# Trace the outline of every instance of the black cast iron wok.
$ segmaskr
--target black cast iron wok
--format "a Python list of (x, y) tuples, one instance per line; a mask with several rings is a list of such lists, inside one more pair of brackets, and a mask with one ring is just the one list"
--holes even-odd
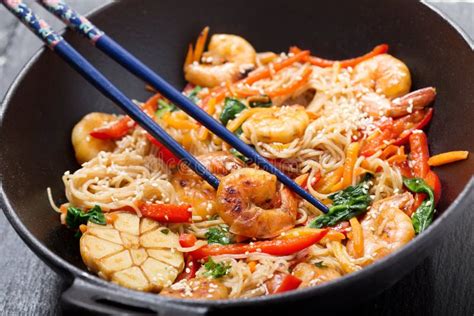
[[(49, 208), (45, 188), (51, 187), (56, 199), (64, 198), (61, 177), (64, 171), (77, 169), (70, 141), (70, 129), (86, 113), (94, 111), (115, 112), (116, 108), (49, 50), (41, 50), (27, 65), (8, 93), (0, 113), (0, 169), (3, 209), (17, 231), (33, 251), (72, 284), (63, 295), (63, 301), (68, 305), (80, 306), (95, 311), (114, 313), (121, 311), (149, 312), (156, 311), (161, 315), (202, 314), (232, 309), (232, 312), (253, 311), (268, 312), (268, 305), (275, 311), (296, 310), (301, 313), (306, 309), (311, 312), (340, 305), (342, 296), (346, 307), (373, 296), (392, 285), (429, 254), (440, 236), (450, 229), (453, 217), (472, 202), (474, 159), (437, 169), (443, 183), (443, 196), (438, 208), (438, 217), (429, 229), (401, 250), (361, 271), (321, 286), (280, 295), (252, 299), (211, 302), (207, 301), (184, 301), (128, 290), (102, 280), (88, 273), (80, 258), (77, 240), (72, 233), (60, 225), (56, 214)], [(460, 34), (445, 20), (423, 4), (413, 1), (328, 1), (319, 3), (301, 0), (245, 1), (159, 1), (124, 1), (112, 4), (92, 16), (92, 21), (178, 87), (184, 85), (181, 69), (187, 44), (194, 39), (203, 26), (210, 25), (213, 32), (226, 32), (243, 35), (260, 51), (285, 51), (291, 45), (297, 45), (330, 58), (345, 58), (359, 55), (384, 42), (390, 44), (390, 52), (405, 61), (413, 72), (413, 89), (431, 85), (438, 89), (434, 118), (429, 128), (430, 148), (433, 153), (457, 149), (473, 151), (474, 54)], [(65, 37), (132, 98), (144, 99), (149, 95), (143, 90), (144, 85), (70, 31)]]

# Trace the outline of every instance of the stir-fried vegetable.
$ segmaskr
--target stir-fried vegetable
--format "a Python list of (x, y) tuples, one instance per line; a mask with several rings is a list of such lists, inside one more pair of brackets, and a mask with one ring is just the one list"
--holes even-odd
[(231, 269), (231, 265), (226, 263), (216, 263), (210, 256), (207, 261), (204, 265), (205, 271), (206, 269), (205, 275), (216, 279), (224, 276), (229, 273), (230, 269)]
[(203, 88), (199, 86), (195, 86), (188, 95), (188, 97), (192, 102), (197, 103), (199, 101), (198, 94), (202, 89)]
[(250, 159), (238, 151), (234, 148), (231, 148), (229, 151), (232, 155), (241, 160), (246, 164), (250, 162)]
[(228, 97), (225, 100), (223, 109), (221, 114), (219, 118), (223, 125), (227, 125), (228, 122), (233, 119), (241, 112), (246, 108), (245, 104), (244, 104), (237, 99)]
[(371, 174), (367, 173), (362, 181), (358, 184), (354, 186), (350, 186), (343, 190), (329, 196), (329, 197), (333, 202), (333, 206), (329, 208), (329, 212), (316, 218), (310, 223), (310, 227), (320, 228), (327, 226), (334, 226), (340, 222), (359, 215), (367, 211), (367, 209), (371, 200), (369, 194), (370, 183), (372, 178)]
[(91, 209), (87, 212), (85, 212), (79, 208), (73, 207), (69, 207), (67, 210), (66, 219), (66, 223), (69, 228), (74, 229), (78, 229), (80, 225), (86, 225), (89, 220), (93, 223), (101, 225), (106, 225), (106, 220), (103, 212), (100, 206), (96, 205)]
[(275, 273), (273, 277), (268, 281), (266, 283), (267, 288), (269, 292), (273, 294), (280, 293), (293, 290), (298, 288), (298, 287), (302, 282), (302, 280), (290, 274), (282, 273)]
[(433, 217), (435, 210), (435, 199), (433, 190), (423, 179), (419, 178), (413, 178), (409, 179), (405, 178), (403, 182), (406, 187), (411, 191), (417, 193), (424, 193), (428, 195), (429, 199), (423, 201), (412, 216), (412, 220), (415, 231), (418, 234), (425, 230), (433, 221)]
[(158, 101), (158, 107), (155, 113), (156, 117), (159, 118), (163, 117), (164, 114), (168, 112), (173, 112), (179, 109), (173, 103), (165, 101), (166, 100), (161, 99), (159, 100)]
[(327, 234), (328, 230), (324, 229), (309, 235), (299, 237), (284, 239), (277, 239), (265, 241), (259, 241), (246, 244), (241, 244), (221, 245), (217, 244), (207, 245), (190, 253), (197, 260), (212, 256), (227, 254), (241, 254), (259, 252), (279, 256), (283, 256), (292, 254), (302, 250), (318, 242)]
[(211, 227), (205, 234), (206, 239), (207, 239), (209, 244), (214, 244), (212, 243), (226, 245), (232, 243), (231, 236), (229, 232), (229, 227), (225, 225), (221, 225), (216, 227)]
[(142, 216), (161, 222), (174, 223), (181, 223), (190, 222), (192, 215), (192, 213), (190, 205), (183, 204), (181, 205), (170, 204), (148, 203), (144, 203), (139, 206), (140, 211), (142, 214)]
[(252, 96), (248, 98), (248, 103), (251, 108), (260, 107), (270, 107), (272, 106), (272, 102), (271, 98), (267, 95), (258, 95), (256, 96)]

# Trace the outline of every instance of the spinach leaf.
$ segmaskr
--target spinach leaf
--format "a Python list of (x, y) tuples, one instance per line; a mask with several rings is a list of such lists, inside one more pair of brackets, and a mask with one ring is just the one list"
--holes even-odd
[(252, 108), (259, 107), (271, 107), (272, 105), (272, 101), (269, 96), (265, 95), (260, 95), (256, 96), (253, 96), (248, 98), (248, 102), (250, 107)]
[(223, 125), (226, 126), (229, 121), (233, 119), (241, 112), (246, 108), (245, 104), (244, 104), (237, 99), (233, 98), (226, 97), (224, 104), (224, 106), (219, 118)]
[(324, 264), (324, 261), (321, 261), (314, 263), (315, 266), (319, 268), (324, 268), (328, 267)]
[(78, 229), (81, 224), (87, 224), (88, 221), (92, 221), (90, 222), (101, 225), (106, 225), (106, 220), (104, 214), (101, 209), (100, 206), (96, 205), (91, 209), (87, 212), (85, 212), (79, 208), (73, 207), (72, 206), (68, 208), (66, 216), (66, 223), (69, 228), (74, 229)]
[(350, 186), (345, 189), (328, 196), (333, 202), (333, 206), (329, 208), (328, 213), (317, 217), (311, 222), (309, 226), (315, 228), (319, 228), (327, 226), (334, 226), (338, 223), (344, 220), (348, 220), (365, 212), (366, 212), (371, 200), (369, 195), (370, 181), (373, 177), (370, 173), (366, 173), (363, 180), (358, 184), (354, 186)]
[(196, 103), (200, 100), (199, 99), (197, 95), (202, 89), (203, 88), (199, 86), (195, 86), (193, 90), (192, 89), (188, 96), (188, 97), (192, 102)]
[(230, 235), (228, 226), (224, 225), (220, 225), (222, 226), (212, 227), (205, 233), (205, 237), (208, 241), (209, 244), (215, 243), (224, 245), (232, 243), (231, 239), (231, 235)]
[(204, 274), (207, 276), (214, 278), (219, 278), (224, 276), (229, 273), (231, 266), (230, 264), (222, 263), (217, 263), (211, 258), (213, 257), (209, 257), (208, 261), (204, 264), (204, 267), (206, 271)]
[(403, 182), (406, 187), (411, 191), (417, 193), (426, 193), (430, 199), (423, 201), (412, 216), (412, 222), (416, 233), (418, 234), (425, 230), (432, 223), (435, 210), (434, 194), (433, 190), (423, 179), (419, 178), (404, 178)]
[(159, 118), (163, 117), (164, 114), (168, 112), (173, 112), (179, 109), (174, 105), (174, 104), (161, 99), (159, 100), (158, 101), (158, 107), (156, 112), (155, 115)]

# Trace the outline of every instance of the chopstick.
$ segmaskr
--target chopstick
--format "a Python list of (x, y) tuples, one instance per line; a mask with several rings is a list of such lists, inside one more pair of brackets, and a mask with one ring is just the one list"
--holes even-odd
[(314, 197), (308, 192), (299, 186), (290, 178), (282, 172), (226, 128), (188, 98), (168, 83), (152, 70), (93, 24), (87, 19), (75, 11), (62, 0), (38, 0), (43, 6), (59, 18), (71, 28), (89, 40), (92, 44), (132, 73), (146, 82), (189, 115), (204, 126), (213, 133), (222, 139), (263, 169), (273, 174), (284, 184), (301, 197), (326, 214), (329, 210), (324, 204)]
[(189, 153), (152, 119), (128, 98), (103, 75), (72, 47), (59, 35), (53, 31), (45, 21), (41, 19), (25, 4), (17, 0), (1, 0), (5, 7), (10, 11), (19, 19), (51, 49), (70, 65), (90, 83), (97, 88), (100, 92), (119, 106), (134, 120), (149, 133), (158, 140), (212, 186), (217, 189), (220, 181), (211, 173), (193, 156)]

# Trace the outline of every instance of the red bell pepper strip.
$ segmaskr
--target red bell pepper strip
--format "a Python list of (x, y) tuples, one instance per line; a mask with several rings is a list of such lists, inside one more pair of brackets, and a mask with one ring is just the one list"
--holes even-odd
[(365, 140), (361, 149), (361, 155), (368, 157), (391, 144), (399, 146), (407, 143), (411, 134), (415, 130), (424, 128), (430, 121), (433, 115), (433, 109), (430, 108), (426, 110), (419, 110), (409, 115), (407, 115), (396, 120), (389, 118), (381, 123), (378, 131)]
[[(125, 116), (120, 119), (104, 127), (97, 128), (93, 130), (90, 134), (92, 137), (100, 139), (120, 139), (126, 135), (135, 127), (136, 123), (129, 116)], [(158, 99), (162, 98), (161, 94), (157, 93), (146, 101), (142, 107), (142, 110), (150, 116), (153, 117), (156, 110), (157, 104)]]
[(425, 177), (430, 170), (430, 167), (428, 163), (429, 155), (428, 142), (427, 137), (425, 133), (421, 131), (411, 134), (409, 138), (410, 150), (410, 160), (412, 164), (413, 176), (425, 179)]
[(198, 269), (199, 269), (200, 265), (199, 261), (194, 260), (192, 256), (187, 254), (185, 267), (184, 269), (177, 277), (175, 281), (176, 282), (177, 282), (184, 279), (188, 280), (194, 278)]
[(146, 134), (146, 136), (151, 143), (155, 146), (156, 146), (158, 150), (157, 153), (157, 157), (164, 161), (167, 165), (172, 166), (173, 166), (177, 165), (180, 161), (180, 159), (178, 158), (167, 148), (152, 136), (150, 134)]
[[(377, 55), (383, 54), (387, 52), (389, 48), (387, 44), (381, 44), (375, 47), (374, 47), (372, 51), (362, 56), (357, 57), (340, 61), (324, 59), (319, 57), (309, 56), (305, 59), (313, 65), (321, 67), (331, 67), (334, 63), (339, 62), (342, 68), (353, 67), (357, 65), (357, 64), (361, 62)], [(297, 53), (302, 50), (296, 47), (291, 47), (289, 52)]]
[(292, 290), (297, 289), (302, 282), (302, 280), (290, 274), (282, 273), (275, 273), (274, 275), (266, 284), (268, 291), (272, 294), (281, 293)]
[(147, 203), (142, 203), (139, 206), (140, 211), (144, 217), (152, 219), (160, 222), (173, 223), (183, 223), (190, 222), (192, 215), (192, 211), (190, 205), (183, 204), (181, 205), (169, 204)]
[(427, 174), (424, 179), (427, 184), (433, 189), (435, 204), (437, 204), (441, 196), (441, 182), (438, 176), (434, 171), (430, 170)]
[(192, 234), (181, 234), (179, 237), (179, 242), (181, 246), (186, 248), (194, 246), (197, 240), (196, 236)]
[(277, 256), (283, 256), (292, 254), (302, 250), (318, 242), (327, 234), (328, 230), (324, 229), (314, 234), (286, 239), (277, 239), (265, 241), (260, 241), (243, 244), (219, 245), (217, 244), (207, 245), (196, 250), (191, 253), (195, 259), (199, 260), (207, 257), (225, 254), (241, 254), (259, 252)]

